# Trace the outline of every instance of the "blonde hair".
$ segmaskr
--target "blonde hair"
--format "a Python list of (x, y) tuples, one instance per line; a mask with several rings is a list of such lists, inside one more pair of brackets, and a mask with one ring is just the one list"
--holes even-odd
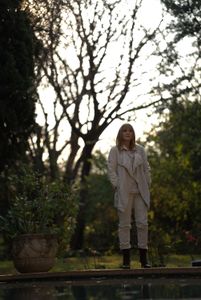
[(123, 143), (123, 131), (126, 129), (131, 129), (133, 134), (133, 137), (130, 142), (129, 149), (130, 150), (134, 149), (136, 141), (135, 140), (135, 133), (134, 128), (128, 123), (126, 123), (122, 125), (119, 130), (116, 138), (116, 144), (119, 150), (122, 147)]

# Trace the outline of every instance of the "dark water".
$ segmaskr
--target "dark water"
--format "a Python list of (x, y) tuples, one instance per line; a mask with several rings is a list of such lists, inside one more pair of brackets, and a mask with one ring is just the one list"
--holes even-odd
[(82, 281), (68, 282), (70, 281), (63, 282), (59, 281), (53, 282), (35, 282), (20, 284), (22, 283), (8, 284), (0, 284), (0, 300), (77, 300), (123, 300), (146, 299), (201, 299), (201, 278), (192, 279), (188, 278), (183, 279), (181, 278), (176, 278), (172, 279), (120, 279), (106, 279)]

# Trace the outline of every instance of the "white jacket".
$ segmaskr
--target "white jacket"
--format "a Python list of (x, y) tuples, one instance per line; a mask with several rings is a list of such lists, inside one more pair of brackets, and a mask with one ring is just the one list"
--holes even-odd
[(135, 158), (133, 162), (133, 166), (129, 165), (131, 164), (126, 154), (126, 150), (119, 150), (117, 146), (112, 147), (109, 154), (108, 159), (108, 173), (109, 179), (112, 185), (115, 189), (114, 202), (115, 207), (120, 211), (124, 211), (127, 205), (129, 192), (128, 187), (128, 174), (136, 180), (138, 187), (140, 193), (148, 208), (150, 207), (150, 194), (149, 187), (151, 182), (150, 173), (150, 169), (145, 150), (143, 146), (136, 144), (134, 151), (135, 151)]

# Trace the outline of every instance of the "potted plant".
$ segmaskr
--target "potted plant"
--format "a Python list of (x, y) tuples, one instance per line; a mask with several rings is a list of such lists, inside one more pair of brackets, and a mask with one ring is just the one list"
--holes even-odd
[(43, 272), (48, 271), (53, 267), (58, 248), (61, 250), (63, 245), (67, 245), (74, 228), (77, 209), (77, 195), (74, 188), (63, 184), (60, 180), (52, 183), (48, 182), (45, 178), (28, 167), (23, 166), (18, 172), (18, 174), (9, 177), (10, 189), (10, 199), (9, 208), (6, 216), (0, 216), (1, 229), (7, 237), (12, 238), (12, 255), (15, 268), (21, 273), (28, 272)]

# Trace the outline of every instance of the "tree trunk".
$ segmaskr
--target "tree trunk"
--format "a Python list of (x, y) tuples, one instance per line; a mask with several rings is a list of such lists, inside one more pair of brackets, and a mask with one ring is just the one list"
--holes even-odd
[(80, 198), (79, 209), (76, 222), (76, 226), (75, 231), (72, 237), (71, 242), (71, 249), (74, 250), (82, 249), (83, 247), (84, 241), (85, 219), (86, 221), (85, 213), (86, 215), (87, 206), (86, 201), (87, 203), (87, 190), (86, 186), (81, 190), (80, 194)]
[(87, 185), (86, 184), (86, 179), (90, 172), (91, 168), (91, 162), (90, 160), (92, 156), (92, 152), (94, 145), (95, 144), (87, 144), (86, 142), (83, 152), (83, 163), (81, 175), (81, 189), (80, 194), (79, 209), (76, 222), (76, 228), (71, 240), (71, 249), (76, 250), (81, 249), (83, 248), (84, 240), (84, 236), (85, 224), (87, 207), (88, 189)]

